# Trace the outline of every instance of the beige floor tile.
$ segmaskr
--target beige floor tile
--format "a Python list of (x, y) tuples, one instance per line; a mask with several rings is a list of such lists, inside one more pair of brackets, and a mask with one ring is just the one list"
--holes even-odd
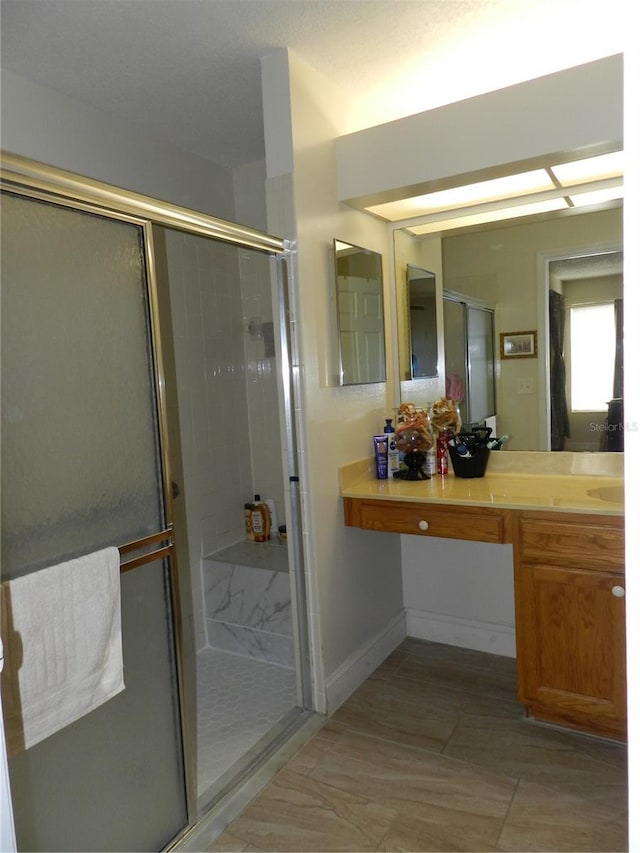
[(491, 668), (497, 662), (514, 661), (514, 659), (450, 645), (421, 640), (414, 638), (406, 638), (397, 650), (406, 657), (414, 657), (426, 664), (433, 663), (439, 666), (447, 667), (449, 666), (474, 668), (484, 670)]
[(408, 745), (439, 752), (446, 744), (458, 723), (458, 710), (453, 706), (439, 708), (424, 698), (421, 691), (411, 690), (411, 684), (405, 687), (394, 682), (368, 681), (333, 715), (332, 720), (358, 732)]
[(237, 838), (228, 832), (224, 832), (217, 840), (207, 847), (205, 853), (244, 853), (249, 849), (246, 841)]
[[(518, 718), (524, 718), (524, 708), (516, 699), (515, 678), (512, 687), (512, 695), (510, 699), (503, 696), (497, 698), (482, 693), (461, 690), (455, 680), (450, 686), (430, 679), (418, 680), (414, 678), (396, 675), (386, 682), (387, 687), (396, 691), (399, 702), (404, 698), (409, 702), (422, 704), (423, 707), (436, 711), (460, 716), (465, 713), (485, 714), (491, 716)], [(370, 684), (366, 681), (363, 688)]]
[(419, 814), (428, 808), (447, 810), (461, 823), (476, 817), (494, 819), (499, 823), (504, 819), (517, 781), (468, 764), (445, 758), (439, 754), (369, 737), (345, 729), (335, 748), (326, 754), (312, 771), (311, 778), (344, 791), (362, 795), (379, 803), (384, 803), (402, 814)]
[[(463, 717), (444, 751), (445, 755), (488, 768), (496, 772), (538, 783), (552, 789), (583, 797), (615, 809), (621, 804), (625, 808), (627, 792), (627, 780), (624, 764), (617, 766), (594, 758), (584, 747), (587, 738), (536, 725), (524, 721), (472, 716)], [(590, 744), (588, 748), (594, 751), (595, 744)]]
[(227, 830), (231, 835), (262, 851), (375, 851), (389, 828), (396, 814), (390, 807), (372, 801), (362, 794), (349, 792), (285, 769), (279, 773), (275, 779)]
[(324, 754), (332, 748), (340, 735), (339, 731), (327, 725), (316, 733), (287, 763), (287, 768), (302, 775), (308, 775), (317, 764)]
[(517, 702), (515, 664), (512, 659), (407, 638), (289, 762), (210, 850), (260, 853), (268, 851), (329, 853), (335, 850), (370, 851), (494, 851), (623, 851), (627, 849), (626, 747), (617, 744), (525, 720), (523, 707)]
[(625, 817), (614, 817), (610, 810), (595, 805), (590, 801), (579, 798), (524, 781), (519, 784), (496, 849), (503, 851), (575, 851), (601, 853), (627, 850), (627, 827)]
[(396, 819), (378, 849), (387, 853), (395, 851), (411, 851), (411, 853), (425, 853), (449, 851), (468, 851), (472, 853), (495, 850), (500, 828), (496, 821), (488, 818), (459, 822), (457, 814), (431, 807), (425, 809), (419, 814), (403, 814)]
[(462, 692), (475, 694), (500, 701), (517, 701), (515, 676), (508, 670), (489, 666), (483, 668), (469, 665), (463, 661), (457, 663), (453, 657), (445, 664), (441, 664), (436, 661), (423, 660), (410, 656), (400, 663), (394, 675), (394, 679), (403, 678), (422, 684), (451, 689)]

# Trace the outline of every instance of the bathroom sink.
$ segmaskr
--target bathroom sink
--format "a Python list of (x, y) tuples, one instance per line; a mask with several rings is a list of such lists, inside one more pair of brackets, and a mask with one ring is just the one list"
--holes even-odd
[(593, 497), (606, 501), (618, 503), (624, 503), (624, 489), (623, 485), (615, 486), (601, 487), (589, 490), (588, 494)]

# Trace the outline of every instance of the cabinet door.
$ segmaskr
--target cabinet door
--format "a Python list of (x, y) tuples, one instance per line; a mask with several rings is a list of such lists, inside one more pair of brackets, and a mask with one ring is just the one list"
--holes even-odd
[(555, 567), (537, 564), (522, 564), (519, 573), (519, 696), (535, 717), (615, 737), (624, 736), (626, 699), (625, 686), (624, 575), (608, 572)]

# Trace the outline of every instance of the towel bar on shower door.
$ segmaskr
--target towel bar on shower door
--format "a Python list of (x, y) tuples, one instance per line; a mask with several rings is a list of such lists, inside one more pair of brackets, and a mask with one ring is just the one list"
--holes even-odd
[(141, 550), (155, 543), (166, 542), (162, 547), (156, 549), (121, 562), (120, 568), (121, 574), (149, 562), (154, 561), (168, 555), (172, 552), (174, 545), (172, 526), (166, 529), (118, 547), (121, 556), (132, 552)]

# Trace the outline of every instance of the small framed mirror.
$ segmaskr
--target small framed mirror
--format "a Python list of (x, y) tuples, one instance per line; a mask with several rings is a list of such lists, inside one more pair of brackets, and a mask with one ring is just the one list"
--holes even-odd
[(386, 379), (383, 285), (382, 272), (382, 256), (376, 252), (334, 239), (334, 253), (340, 370), (340, 385), (352, 385), (382, 382)]

